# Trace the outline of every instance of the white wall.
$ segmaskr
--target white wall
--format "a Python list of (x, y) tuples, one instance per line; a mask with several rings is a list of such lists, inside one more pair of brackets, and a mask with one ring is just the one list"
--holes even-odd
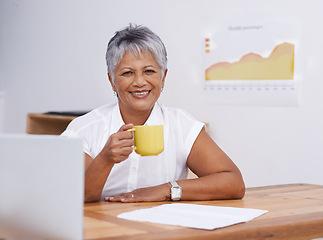
[(5, 93), (0, 91), (0, 133), (4, 132), (4, 107), (5, 97)]
[[(296, 183), (300, 182), (322, 184), (323, 154), (321, 150), (323, 143), (323, 96), (320, 92), (323, 88), (322, 51), (323, 34), (322, 33), (323, 17), (321, 13), (323, 2), (319, 0), (302, 1), (298, 0), (268, 0), (166, 0), (162, 1), (138, 0), (111, 1), (103, 0), (88, 1), (84, 0), (72, 1), (0, 0), (0, 91), (6, 91), (5, 122), (5, 132), (25, 132), (26, 112), (43, 112), (51, 110), (87, 110), (115, 100), (106, 78), (105, 51), (107, 42), (114, 32), (131, 22), (146, 25), (161, 36), (167, 48), (169, 57), (169, 70), (166, 86), (161, 99), (165, 104), (184, 108), (201, 120), (210, 123), (211, 135), (236, 163), (243, 173), (247, 186), (254, 186), (285, 183)], [(211, 14), (215, 9), (235, 7), (260, 7), (273, 6), (279, 8), (281, 4), (285, 6), (299, 4), (302, 20), (301, 45), (302, 58), (299, 62), (302, 66), (299, 107), (269, 107), (219, 106), (205, 103), (202, 96), (201, 81), (204, 71), (201, 64), (203, 57), (200, 50), (201, 28), (204, 14)]]

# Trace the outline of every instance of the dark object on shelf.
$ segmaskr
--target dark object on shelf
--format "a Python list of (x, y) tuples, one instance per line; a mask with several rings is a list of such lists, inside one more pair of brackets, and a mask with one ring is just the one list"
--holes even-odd
[(50, 111), (43, 114), (47, 114), (56, 115), (69, 116), (81, 116), (89, 112), (90, 111)]

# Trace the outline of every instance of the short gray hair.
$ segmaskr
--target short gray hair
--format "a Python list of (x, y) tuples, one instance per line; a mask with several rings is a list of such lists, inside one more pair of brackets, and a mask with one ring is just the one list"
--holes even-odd
[(167, 54), (166, 49), (162, 41), (159, 36), (154, 33), (148, 28), (143, 26), (130, 24), (129, 26), (120, 31), (117, 31), (113, 37), (109, 41), (106, 54), (106, 60), (108, 71), (114, 82), (115, 69), (122, 59), (126, 51), (133, 52), (136, 56), (140, 56), (141, 52), (150, 51), (161, 68), (162, 72), (162, 77), (167, 67)]

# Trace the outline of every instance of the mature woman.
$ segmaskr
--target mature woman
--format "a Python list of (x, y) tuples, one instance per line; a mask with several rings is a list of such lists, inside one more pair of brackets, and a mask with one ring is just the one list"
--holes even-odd
[[(161, 105), (157, 101), (163, 89), (167, 72), (167, 56), (165, 47), (160, 38), (146, 27), (129, 25), (129, 27), (117, 32), (109, 42), (106, 55), (109, 80), (118, 102), (100, 107), (72, 121), (63, 135), (82, 138), (84, 142), (85, 160), (85, 202), (100, 201), (98, 200), (129, 202), (175, 200), (201, 200), (243, 198), (245, 190), (244, 183), (240, 172), (233, 162), (217, 145), (209, 136), (205, 130), (203, 123), (198, 121), (185, 111)], [(133, 151), (134, 140), (131, 132), (126, 131), (136, 125), (145, 125), (164, 125), (164, 151), (157, 156), (142, 157)], [(189, 167), (199, 178), (193, 179), (186, 179)]]

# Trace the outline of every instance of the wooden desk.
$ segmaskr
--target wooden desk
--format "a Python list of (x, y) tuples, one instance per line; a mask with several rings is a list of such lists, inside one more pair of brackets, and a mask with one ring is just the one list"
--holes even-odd
[(187, 203), (201, 204), (219, 206), (226, 206), (269, 210), (269, 212), (249, 222), (210, 231), (158, 224), (125, 220), (117, 218), (118, 214), (138, 209), (148, 208), (171, 202), (147, 203), (112, 203), (104, 202), (84, 204), (84, 239), (139, 239), (137, 240), (152, 239), (215, 239), (219, 240), (238, 239), (282, 239), (286, 240), (305, 239), (310, 239), (323, 237), (323, 186), (300, 184), (286, 185), (253, 188), (247, 189), (245, 197), (241, 200), (203, 201), (193, 201)]

